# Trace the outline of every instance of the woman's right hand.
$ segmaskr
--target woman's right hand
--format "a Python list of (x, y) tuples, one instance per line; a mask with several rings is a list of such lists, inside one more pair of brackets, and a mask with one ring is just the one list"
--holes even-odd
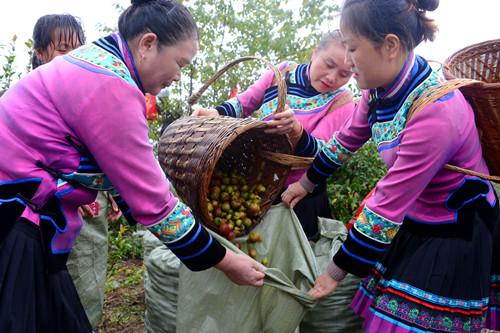
[(78, 207), (78, 211), (81, 216), (81, 217), (85, 218), (86, 217), (95, 217), (93, 209), (89, 206), (91, 205), (83, 205)]
[(193, 105), (192, 107), (194, 111), (192, 112), (191, 116), (218, 116), (219, 114), (217, 110), (212, 108), (205, 108), (198, 105)]
[(262, 287), (264, 282), (264, 272), (265, 266), (264, 266), (246, 255), (242, 254), (237, 254), (228, 249), (225, 255), (221, 262), (218, 263), (215, 267), (225, 273), (228, 278), (233, 282), (239, 285), (248, 285), (258, 287)]

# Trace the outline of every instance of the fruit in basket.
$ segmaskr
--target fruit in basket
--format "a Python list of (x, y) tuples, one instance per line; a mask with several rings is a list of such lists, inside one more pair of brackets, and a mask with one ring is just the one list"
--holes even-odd
[(227, 235), (227, 239), (230, 240), (230, 241), (235, 239), (236, 237), (236, 235), (234, 231), (230, 231)]
[[(207, 201), (207, 206), (208, 216), (219, 229), (219, 233), (227, 238), (234, 237), (245, 234), (256, 223), (257, 219), (261, 214), (261, 195), (267, 191), (266, 187), (262, 183), (252, 184), (248, 184), (246, 177), (237, 171), (224, 172), (217, 169), (214, 173), (210, 183)], [(232, 230), (233, 234), (229, 234)]]
[(251, 216), (257, 216), (260, 212), (260, 207), (256, 202), (252, 202), (248, 207), (248, 214)]
[(228, 224), (226, 223), (221, 223), (219, 227), (219, 232), (220, 230), (221, 235), (226, 236), (230, 233), (231, 229), (230, 229)]

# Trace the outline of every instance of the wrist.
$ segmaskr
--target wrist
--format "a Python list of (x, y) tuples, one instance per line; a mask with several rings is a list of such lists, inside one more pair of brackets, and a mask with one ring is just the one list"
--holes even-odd
[(224, 272), (231, 266), (232, 256), (235, 254), (231, 251), (224, 247), (225, 251), (225, 253), (221, 260), (215, 265), (213, 266), (216, 268)]
[(326, 271), (332, 279), (339, 282), (343, 280), (347, 274), (347, 272), (338, 267), (332, 260), (327, 267)]
[(307, 176), (307, 174), (305, 174), (300, 178), (299, 182), (306, 191), (310, 193), (314, 191), (315, 187), (315, 184), (310, 181)]
[(301, 137), (303, 132), (303, 127), (299, 122), (295, 122), (293, 129), (288, 135), (289, 135), (289, 138), (292, 144), (292, 147), (295, 148)]

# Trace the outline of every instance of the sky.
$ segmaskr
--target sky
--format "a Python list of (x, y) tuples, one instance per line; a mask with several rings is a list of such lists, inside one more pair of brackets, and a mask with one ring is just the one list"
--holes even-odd
[[(499, 16), (500, 10), (500, 0), (441, 0), (439, 7), (428, 15), (436, 20), (440, 30), (435, 41), (431, 43), (422, 43), (415, 52), (429, 59), (442, 62), (454, 52), (468, 45), (486, 40), (500, 38), (500, 29)], [(118, 4), (126, 8), (131, 2), (127, 0), (19, 0), (9, 2), (8, 9), (4, 1), (0, 15), (0, 44), (7, 44), (15, 33), (18, 37), (18, 52), (23, 55), (27, 51), (23, 43), (31, 36), (34, 23), (39, 17), (46, 14), (63, 13), (68, 13), (79, 17), (84, 25), (88, 41), (92, 41), (103, 34), (96, 28), (99, 23), (108, 26), (116, 26), (119, 14), (113, 4)], [(290, 0), (291, 4), (299, 6), (302, 0)], [(24, 67), (28, 62), (27, 58), (19, 60)], [(333, 21), (330, 26), (337, 29), (337, 22)], [(342, 0), (334, 2), (341, 4)]]

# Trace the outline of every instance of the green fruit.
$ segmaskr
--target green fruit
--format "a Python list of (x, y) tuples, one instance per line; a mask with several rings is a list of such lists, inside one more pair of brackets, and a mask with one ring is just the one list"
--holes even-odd
[(220, 217), (216, 217), (214, 220), (214, 224), (217, 226), (220, 226), (221, 224), (221, 219)]
[(225, 202), (222, 205), (222, 210), (227, 212), (228, 211), (232, 208), (231, 207), (229, 203)]
[(245, 218), (243, 221), (243, 222), (245, 226), (246, 227), (248, 228), (252, 226), (253, 223), (251, 219), (249, 218)]

